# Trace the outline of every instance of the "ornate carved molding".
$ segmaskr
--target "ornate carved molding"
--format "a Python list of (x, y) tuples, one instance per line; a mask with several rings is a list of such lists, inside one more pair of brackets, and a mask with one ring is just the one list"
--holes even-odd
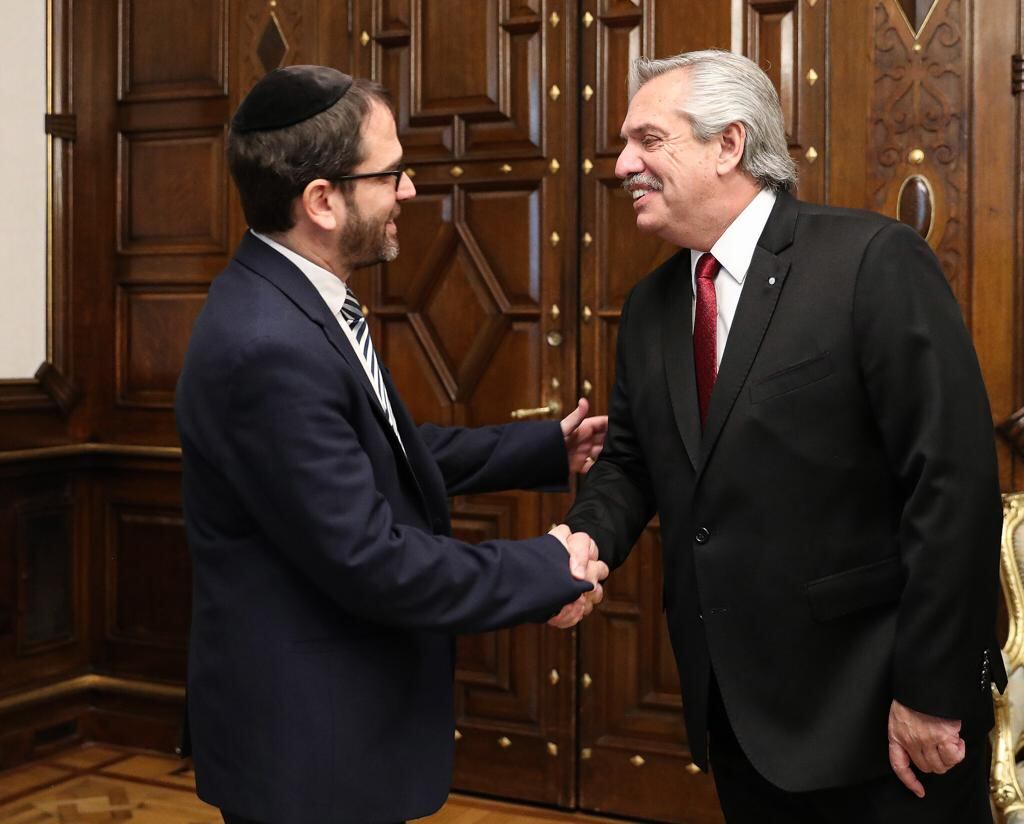
[[(1007, 640), (1003, 647), (1008, 673), (1012, 673), (1024, 664), (1024, 585), (1021, 578), (1021, 553), (1024, 549), (1016, 545), (1014, 538), (1024, 518), (1024, 494), (1016, 493), (1003, 496), (1004, 517), (1000, 559), (1000, 577), (1009, 623)], [(1018, 748), (1011, 720), (1011, 688), (1001, 695), (993, 686), (992, 692), (996, 718), (995, 726), (990, 736), (993, 749), (993, 757), (990, 780), (992, 798), (1004, 817), (1024, 809), (1024, 797), (1016, 774), (1016, 753)]]
[(60, 370), (52, 363), (48, 361), (44, 361), (37, 370), (34, 377), (39, 383), (40, 387), (46, 394), (58, 407), (64, 416), (67, 416), (82, 397), (82, 392), (72, 379), (62, 374)]
[(932, 244), (959, 302), (966, 308), (969, 297), (969, 276), (965, 266), (967, 247), (966, 211), (968, 207), (968, 102), (964, 5), (962, 0), (938, 0), (923, 29), (915, 37), (893, 0), (875, 0), (874, 79), (871, 103), (871, 147), (868, 167), (873, 177), (873, 207), (895, 217), (902, 182), (911, 175), (925, 176), (934, 189)]

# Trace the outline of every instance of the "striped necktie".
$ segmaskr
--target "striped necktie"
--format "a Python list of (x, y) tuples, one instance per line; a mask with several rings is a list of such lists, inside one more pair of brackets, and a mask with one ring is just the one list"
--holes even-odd
[(352, 330), (360, 353), (369, 370), (370, 377), (381, 405), (392, 428), (397, 432), (397, 427), (384, 382), (381, 368), (378, 362), (370, 336), (369, 329), (357, 298), (351, 288), (346, 288), (346, 296), (341, 312), (343, 318)]

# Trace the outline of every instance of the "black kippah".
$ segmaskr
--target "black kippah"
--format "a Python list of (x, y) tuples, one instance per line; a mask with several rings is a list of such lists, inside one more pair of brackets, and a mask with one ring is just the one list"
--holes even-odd
[(232, 120), (232, 128), (238, 132), (266, 131), (283, 128), (303, 121), (326, 110), (343, 97), (352, 84), (353, 78), (333, 68), (309, 65), (296, 65), (273, 70), (259, 80), (240, 104)]

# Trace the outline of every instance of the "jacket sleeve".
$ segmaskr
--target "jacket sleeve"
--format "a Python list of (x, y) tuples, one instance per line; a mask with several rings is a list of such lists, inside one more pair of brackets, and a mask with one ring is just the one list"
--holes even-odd
[[(931, 715), (963, 719), (975, 713), (980, 699), (988, 701), (988, 683), (981, 684), (983, 654), (994, 645), (1001, 511), (991, 415), (977, 359), (957, 303), (929, 246), (910, 228), (894, 222), (880, 230), (868, 246), (859, 270), (854, 303), (853, 325), (867, 394), (892, 471), (904, 500), (898, 526), (899, 550), (906, 581), (900, 604), (893, 666), (895, 698), (909, 707)], [(993, 668), (998, 668), (999, 652), (992, 649)]]
[(636, 425), (630, 400), (627, 349), (629, 337), (629, 307), (633, 293), (631, 292), (623, 307), (617, 340), (615, 380), (609, 406), (609, 428), (603, 449), (596, 463), (584, 477), (577, 497), (565, 520), (573, 530), (587, 532), (598, 546), (601, 559), (613, 570), (624, 562), (655, 511), (655, 501), (644, 456), (636, 435)]
[(419, 433), (440, 468), (449, 495), (474, 494), (512, 489), (566, 489), (568, 477), (568, 458), (559, 423), (550, 421), (529, 421), (474, 428), (446, 427), (427, 424), (419, 426)]
[(224, 471), (274, 548), (349, 613), (388, 625), (455, 632), (480, 632), (527, 621), (544, 621), (591, 586), (571, 578), (566, 550), (551, 535), (523, 541), (492, 540), (473, 545), (395, 522), (390, 506), (373, 483), (373, 466), (346, 414), (356, 384), (345, 389), (314, 365), (299, 344), (275, 338), (253, 340), (240, 354), (231, 382)]

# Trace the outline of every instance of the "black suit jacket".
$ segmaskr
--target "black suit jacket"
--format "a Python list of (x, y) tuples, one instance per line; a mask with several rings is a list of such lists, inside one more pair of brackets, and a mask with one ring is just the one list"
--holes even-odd
[[(706, 765), (706, 718), (709, 675), (713, 667), (732, 726), (752, 763), (774, 784), (792, 792), (849, 784), (888, 770), (886, 720), (892, 698), (924, 713), (963, 719), (967, 728), (987, 729), (991, 722), (990, 676), (1004, 680), (994, 634), (1001, 511), (990, 413), (976, 358), (957, 305), (930, 247), (908, 227), (875, 214), (806, 204), (781, 194), (751, 260), (702, 433), (699, 421), (692, 352), (690, 250), (682, 250), (633, 288), (622, 311), (608, 441), (567, 519), (571, 527), (591, 533), (611, 567), (622, 563), (651, 515), (660, 513), (664, 564), (664, 602), (681, 680), (690, 746), (697, 764)], [(986, 649), (996, 672), (982, 671)]]
[(565, 549), (551, 536), (518, 542), (492, 540), (474, 546), (451, 538), (446, 495), (565, 483), (568, 464), (559, 426), (551, 422), (468, 429), (415, 426), (389, 378), (386, 382), (405, 449), (400, 446), (359, 361), (319, 294), (295, 266), (259, 240), (247, 234), (229, 267), (216, 279), (194, 328), (178, 387), (177, 416), (183, 451), (185, 519), (193, 564), (193, 605), (188, 674), (189, 725), (200, 798), (254, 820), (281, 822), (387, 822), (426, 815), (442, 805), (449, 788), (453, 754), (453, 633), (484, 631), (525, 621), (543, 621), (589, 586), (571, 579)]

